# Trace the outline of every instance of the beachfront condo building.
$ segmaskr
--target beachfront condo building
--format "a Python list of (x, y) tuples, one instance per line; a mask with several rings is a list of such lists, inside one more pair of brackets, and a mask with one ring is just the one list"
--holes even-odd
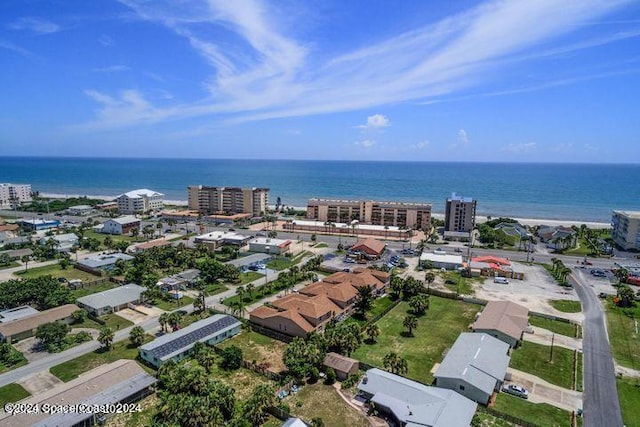
[(346, 223), (356, 220), (361, 223), (366, 224), (385, 226), (392, 226), (415, 229), (425, 229), (430, 227), (431, 215), (431, 204), (425, 203), (411, 203), (407, 202), (338, 200), (330, 199), (313, 198), (308, 200), (307, 211), (307, 219), (325, 222)]
[(269, 188), (214, 187), (198, 185), (188, 187), (188, 205), (190, 210), (196, 211), (201, 214), (225, 214), (230, 215), (235, 214), (248, 213), (254, 216), (262, 216), (267, 210)]
[(13, 208), (23, 202), (31, 202), (32, 200), (31, 184), (22, 184), (0, 183), (0, 208)]
[(124, 214), (134, 214), (161, 210), (164, 206), (164, 194), (147, 189), (138, 189), (120, 195), (116, 198), (119, 213)]
[(612, 237), (616, 244), (626, 250), (632, 249), (636, 250), (640, 249), (640, 211), (613, 211), (612, 220)]
[(445, 219), (445, 232), (464, 233), (469, 233), (475, 227), (476, 211), (476, 200), (453, 193), (451, 197), (446, 200)]

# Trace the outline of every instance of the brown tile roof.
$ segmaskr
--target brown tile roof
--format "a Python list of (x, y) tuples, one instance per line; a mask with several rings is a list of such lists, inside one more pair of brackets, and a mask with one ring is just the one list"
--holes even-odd
[(171, 242), (167, 240), (152, 240), (152, 241), (141, 243), (134, 246), (136, 250), (146, 250), (155, 247), (160, 247), (164, 246), (171, 245)]
[(269, 307), (265, 306), (261, 306), (250, 312), (250, 317), (254, 317), (259, 319), (276, 318), (282, 318), (290, 320), (303, 330), (307, 332), (312, 332), (315, 328), (307, 320), (294, 310), (288, 310), (280, 311), (276, 309)]
[(381, 241), (372, 238), (368, 238), (357, 242), (351, 249), (353, 251), (363, 251), (370, 254), (380, 255), (384, 250), (386, 244)]
[(357, 296), (357, 291), (349, 282), (341, 282), (333, 284), (320, 281), (305, 287), (299, 290), (300, 293), (306, 295), (316, 295), (325, 294), (330, 300), (341, 302), (346, 304), (355, 297)]
[(0, 323), (0, 334), (4, 337), (13, 336), (17, 334), (35, 329), (40, 325), (64, 319), (70, 317), (72, 312), (79, 310), (79, 307), (74, 304), (69, 304), (43, 311), (39, 313), (28, 316), (5, 323)]
[(15, 231), (19, 229), (19, 225), (15, 224), (1, 224), (0, 227), (0, 232), (9, 231)]
[(358, 360), (352, 359), (348, 357), (335, 353), (331, 352), (326, 354), (323, 364), (325, 366), (330, 367), (337, 371), (348, 373), (355, 367), (357, 368), (359, 364)]
[(295, 310), (299, 313), (310, 318), (318, 319), (330, 312), (338, 313), (342, 311), (342, 309), (322, 294), (311, 297), (298, 294), (291, 294), (271, 303), (275, 306), (284, 310)]
[(363, 267), (357, 267), (353, 269), (353, 272), (357, 274), (360, 273), (367, 272), (383, 282), (385, 282), (389, 281), (390, 277), (390, 273), (378, 270), (365, 268)]
[(350, 283), (353, 287), (358, 288), (365, 286), (370, 286), (375, 289), (381, 289), (386, 285), (386, 280), (383, 281), (374, 275), (370, 269), (364, 269), (361, 271), (351, 273), (341, 272), (334, 273), (328, 276), (323, 279), (324, 282), (336, 284), (341, 283)]
[(522, 334), (528, 327), (528, 316), (529, 310), (525, 307), (509, 301), (491, 301), (486, 306), (476, 321), (473, 325), (473, 330), (496, 330), (505, 334), (518, 340), (521, 338)]

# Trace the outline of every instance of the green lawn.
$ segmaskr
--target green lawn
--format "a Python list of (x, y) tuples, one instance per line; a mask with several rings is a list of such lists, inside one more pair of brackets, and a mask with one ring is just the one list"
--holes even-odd
[(224, 285), (217, 283), (213, 284), (211, 284), (206, 287), (205, 290), (207, 296), (209, 296), (217, 294), (225, 291), (228, 290), (228, 287)]
[(307, 251), (304, 251), (293, 257), (275, 257), (267, 263), (267, 267), (274, 270), (278, 270), (278, 271), (287, 269), (299, 263), (305, 256), (309, 254)]
[(27, 358), (22, 357), (24, 358), (19, 362), (8, 366), (6, 365), (2, 362), (0, 362), (0, 374), (17, 368), (25, 365), (28, 363), (26, 359)]
[(521, 347), (512, 352), (511, 361), (510, 366), (514, 368), (531, 374), (540, 377), (548, 382), (568, 389), (572, 389), (573, 383), (573, 350), (565, 349), (554, 345), (553, 352), (553, 362), (549, 363), (551, 347), (524, 341)]
[(70, 291), (76, 299), (92, 294), (105, 291), (116, 287), (119, 285), (109, 281), (97, 285), (78, 289)]
[(240, 274), (240, 278), (241, 282), (240, 284), (244, 285), (248, 283), (252, 282), (263, 277), (264, 277), (264, 275), (260, 273), (253, 271), (248, 271), (248, 272)]
[(20, 385), (16, 383), (11, 383), (5, 386), (0, 387), (0, 407), (4, 406), (7, 403), (11, 403), (16, 402), (32, 395)]
[(325, 248), (329, 246), (326, 243), (322, 242), (321, 242), (316, 244), (315, 243), (314, 248)]
[(534, 326), (546, 329), (552, 332), (570, 337), (576, 337), (576, 325), (559, 321), (549, 319), (537, 316), (531, 315), (529, 318), (529, 323)]
[(626, 427), (640, 427), (640, 380), (636, 380), (627, 378), (617, 378), (617, 385), (619, 400), (622, 412), (623, 421)]
[(87, 230), (84, 234), (84, 238), (94, 238), (98, 240), (102, 243), (107, 236), (111, 236), (113, 242), (124, 241), (131, 242), (133, 243), (137, 241), (143, 241), (145, 240), (141, 234), (137, 239), (128, 235), (113, 235), (101, 233), (91, 230)]
[(0, 270), (12, 268), (20, 266), (21, 264), (15, 261), (11, 261), (9, 264), (0, 266)]
[(607, 326), (608, 334), (612, 352), (615, 359), (620, 365), (634, 369), (640, 369), (640, 335), (637, 331), (634, 319), (625, 314), (624, 309), (628, 313), (633, 315), (636, 319), (640, 319), (640, 304), (633, 308), (622, 309), (616, 306), (608, 299), (606, 305)]
[(185, 306), (193, 303), (194, 299), (188, 296), (184, 296), (180, 299), (171, 299), (167, 300), (158, 298), (156, 301), (155, 306), (163, 310), (168, 311), (172, 311)]
[(579, 301), (563, 300), (550, 300), (549, 302), (552, 307), (559, 311), (567, 313), (577, 313), (582, 311), (581, 307), (581, 303)]
[(351, 356), (371, 365), (382, 367), (382, 360), (386, 354), (393, 351), (406, 358), (409, 367), (407, 377), (429, 384), (434, 380), (430, 371), (434, 364), (442, 360), (444, 351), (453, 345), (459, 334), (467, 330), (479, 310), (480, 306), (459, 301), (430, 296), (430, 307), (426, 314), (418, 319), (418, 328), (414, 330), (414, 337), (406, 337), (402, 334), (405, 329), (402, 324), (409, 308), (407, 302), (402, 302), (376, 323), (379, 327), (381, 332), (375, 344), (364, 344)]
[(471, 426), (484, 427), (517, 427), (516, 425), (496, 416), (493, 415), (486, 412), (482, 412), (481, 410), (477, 410), (473, 418)]
[(265, 367), (270, 370), (277, 372), (283, 371), (286, 369), (282, 361), (282, 356), (286, 347), (286, 344), (256, 332), (243, 330), (241, 333), (229, 339), (218, 345), (221, 349), (234, 345), (238, 347), (242, 350), (243, 358), (249, 362), (253, 361)]
[[(367, 313), (367, 319), (372, 319), (384, 312), (387, 308), (393, 304), (393, 301), (387, 296), (383, 296), (385, 297), (378, 298), (374, 300), (371, 309)], [(351, 316), (345, 322), (354, 322), (363, 325), (366, 323), (366, 320)]]
[[(50, 372), (65, 383), (77, 377), (81, 374), (101, 365), (113, 362), (122, 359), (135, 359), (138, 355), (138, 348), (130, 345), (129, 341), (127, 340), (112, 344), (111, 350), (106, 350), (102, 348), (92, 352), (50, 368)], [(153, 337), (147, 335), (145, 342), (151, 341)]]
[(332, 387), (319, 382), (311, 385), (304, 385), (300, 391), (287, 397), (282, 401), (290, 407), (291, 414), (302, 418), (308, 421), (317, 417), (322, 418), (325, 426), (338, 427), (366, 427), (370, 425), (365, 417), (342, 400), (337, 391)]
[[(460, 273), (456, 272), (448, 271), (442, 274), (445, 283), (445, 287), (452, 291), (462, 295), (474, 295), (475, 293), (471, 284), (473, 279), (469, 278), (462, 277)], [(446, 281), (452, 281), (456, 284), (446, 284)]]
[(500, 412), (513, 416), (540, 426), (551, 427), (569, 427), (571, 424), (571, 413), (547, 404), (536, 404), (532, 403), (527, 400), (504, 393), (498, 393), (493, 409)]
[(56, 278), (64, 277), (68, 280), (75, 279), (79, 279), (87, 282), (97, 280), (98, 277), (89, 273), (77, 269), (69, 265), (66, 269), (62, 269), (59, 264), (53, 264), (45, 266), (33, 268), (29, 268), (25, 272), (24, 270), (14, 273), (23, 278), (33, 278), (46, 275), (50, 275)]
[[(105, 326), (109, 327), (114, 331), (128, 327), (134, 324), (128, 320), (121, 317), (115, 314), (108, 314), (100, 317), (101, 320), (105, 321)], [(103, 325), (87, 317), (80, 323), (72, 323), (71, 326), (73, 328), (86, 328), (101, 329)]]

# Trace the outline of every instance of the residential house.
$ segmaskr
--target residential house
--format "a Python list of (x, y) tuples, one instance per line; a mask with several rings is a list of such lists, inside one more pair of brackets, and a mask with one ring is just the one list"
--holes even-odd
[(255, 252), (264, 253), (276, 255), (280, 255), (284, 254), (289, 251), (292, 241), (288, 240), (279, 239), (264, 237), (257, 237), (249, 241), (249, 252)]
[(510, 345), (514, 349), (522, 341), (524, 332), (529, 328), (528, 317), (529, 310), (525, 307), (509, 301), (489, 301), (472, 326), (474, 332), (485, 333), (490, 335)]
[(62, 234), (47, 236), (42, 237), (39, 241), (41, 245), (46, 245), (51, 239), (54, 244), (52, 248), (58, 252), (70, 252), (73, 247), (78, 247), (79, 239), (77, 235), (73, 233), (68, 233), (66, 234)]
[(177, 274), (167, 277), (161, 278), (156, 284), (163, 292), (176, 291), (184, 290), (189, 287), (192, 287), (196, 282), (200, 275), (200, 270), (196, 269), (189, 269)]
[(152, 248), (157, 247), (171, 246), (172, 242), (168, 240), (162, 239), (157, 239), (150, 241), (141, 243), (133, 245), (127, 248), (127, 252), (136, 253), (143, 252)]
[(71, 323), (72, 319), (71, 314), (80, 308), (74, 304), (68, 304), (62, 306), (31, 314), (0, 323), (0, 341), (12, 343), (35, 335), (38, 326), (48, 323), (59, 321), (67, 323)]
[(455, 270), (461, 268), (463, 264), (462, 256), (457, 254), (435, 253), (423, 252), (420, 257), (420, 263), (423, 265), (430, 263), (434, 268), (451, 270)]
[(129, 214), (144, 213), (152, 211), (158, 211), (162, 209), (164, 205), (164, 194), (148, 189), (138, 189), (119, 195), (116, 199), (118, 206), (118, 212), (122, 214)]
[(283, 423), (281, 427), (308, 427), (306, 423), (299, 418), (289, 418)]
[(128, 284), (105, 291), (88, 295), (77, 299), (77, 305), (85, 309), (91, 314), (98, 316), (119, 311), (132, 305), (140, 303), (142, 294), (147, 288), (134, 284)]
[[(23, 411), (22, 413), (0, 412), (0, 427), (13, 427), (36, 426), (40, 427), (55, 426), (88, 426), (95, 425), (97, 421), (104, 417), (103, 413), (91, 411), (72, 411), (73, 407), (83, 407), (88, 408), (112, 405), (114, 409), (118, 403), (134, 403), (154, 392), (150, 388), (158, 381), (152, 376), (145, 372), (140, 365), (133, 360), (121, 359), (114, 362), (97, 367), (67, 382), (58, 382), (50, 388), (20, 401), (27, 408), (58, 408), (58, 411)], [(65, 407), (70, 410), (60, 410)], [(107, 414), (112, 411), (102, 411)]]
[(576, 246), (577, 240), (577, 232), (570, 227), (558, 226), (553, 226), (541, 225), (536, 232), (541, 242), (545, 243), (548, 248), (555, 250), (565, 250)]
[[(5, 254), (12, 260), (18, 260), (22, 258), (24, 256), (29, 256), (33, 255), (33, 251), (34, 250), (26, 248), (28, 249), (20, 249), (8, 250), (0, 251), (0, 255)], [(1, 240), (0, 243), (1, 245)]]
[(107, 255), (101, 255), (85, 258), (77, 262), (76, 268), (96, 275), (101, 276), (103, 271), (110, 271), (114, 269), (118, 261), (121, 260), (126, 262), (134, 259), (134, 257), (123, 253), (115, 253)]
[(366, 238), (368, 239), (361, 240), (357, 242), (349, 249), (349, 253), (368, 259), (379, 259), (383, 253), (387, 245), (383, 242), (372, 238)]
[(121, 216), (123, 217), (113, 218), (103, 222), (102, 227), (98, 230), (102, 233), (106, 234), (121, 235), (130, 234), (134, 228), (140, 231), (140, 220), (133, 216)]
[(21, 306), (1, 311), (0, 312), (0, 323), (3, 323), (19, 319), (25, 317), (40, 313), (39, 311), (35, 309), (30, 306)]
[(509, 353), (510, 345), (485, 333), (461, 333), (453, 345), (446, 354), (443, 360), (434, 373), (436, 387), (451, 389), (476, 402), (486, 405), (495, 391), (499, 391), (505, 378), (510, 359)]
[(323, 362), (323, 366), (327, 368), (332, 368), (336, 374), (337, 377), (340, 381), (345, 380), (349, 376), (358, 372), (359, 368), (359, 361), (337, 353), (331, 352), (327, 353)]
[(355, 267), (352, 272), (336, 272), (322, 279), (322, 282), (331, 284), (348, 283), (352, 286), (357, 289), (364, 286), (368, 286), (372, 288), (374, 295), (378, 295), (384, 293), (390, 282), (390, 274), (386, 272), (360, 267)]
[(374, 405), (379, 412), (388, 416), (393, 420), (393, 425), (412, 427), (422, 426), (429, 427), (469, 427), (477, 408), (477, 404), (453, 390), (425, 385), (379, 369), (368, 369), (358, 386), (359, 395)]
[(169, 359), (177, 362), (187, 357), (196, 343), (201, 342), (210, 345), (215, 345), (241, 332), (242, 323), (233, 317), (228, 315), (217, 314), (210, 317), (195, 322), (184, 328), (172, 333), (166, 334), (140, 347), (140, 357), (147, 362), (156, 368), (158, 368)]

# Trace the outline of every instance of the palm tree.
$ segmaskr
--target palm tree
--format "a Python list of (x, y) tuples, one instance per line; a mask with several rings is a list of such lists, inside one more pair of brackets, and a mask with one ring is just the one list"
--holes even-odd
[(114, 338), (115, 335), (113, 331), (110, 327), (105, 326), (100, 329), (100, 332), (97, 339), (104, 348), (110, 349), (113, 342)]
[(390, 352), (384, 356), (383, 361), (383, 367), (392, 373), (400, 375), (405, 374), (408, 370), (407, 360), (403, 358), (394, 352)]
[(179, 328), (181, 317), (180, 313), (176, 312), (171, 312), (167, 318), (167, 322), (174, 332)]
[(434, 282), (435, 278), (435, 274), (433, 272), (429, 271), (425, 273), (425, 280), (427, 283), (429, 287), (430, 285), (430, 284)]
[(429, 307), (429, 296), (424, 294), (418, 294), (410, 299), (409, 305), (413, 313), (418, 316), (424, 315), (426, 311)]
[(28, 268), (28, 263), (30, 260), (30, 256), (28, 255), (24, 255), (21, 257), (21, 261), (24, 263), (25, 267), (25, 272)]
[(169, 319), (168, 320), (170, 312), (163, 312), (159, 317), (159, 322), (161, 326), (161, 328), (163, 332), (167, 332), (167, 327)]
[(255, 286), (251, 283), (248, 283), (245, 288), (247, 293), (249, 294), (250, 298), (253, 298), (252, 292), (255, 290)]
[(404, 318), (403, 322), (403, 326), (408, 329), (408, 334), (409, 336), (413, 336), (413, 329), (417, 328), (418, 326), (418, 322), (417, 318), (413, 315), (408, 315)]
[(380, 334), (380, 329), (376, 324), (372, 323), (366, 327), (365, 332), (368, 337), (368, 341), (372, 343), (376, 343), (376, 339)]
[(144, 342), (145, 334), (145, 333), (144, 329), (140, 326), (134, 326), (131, 331), (129, 337), (130, 342), (135, 346), (138, 347)]
[(161, 236), (163, 234), (162, 231), (163, 226), (161, 221), (160, 221), (156, 224), (156, 228), (158, 231), (158, 236)]
[(103, 241), (103, 245), (109, 250), (113, 249), (114, 245), (114, 242), (112, 237), (107, 235)]
[(194, 300), (193, 305), (194, 307), (194, 311), (201, 313), (205, 311), (206, 306), (205, 297), (205, 293), (204, 291), (200, 291), (196, 299)]

